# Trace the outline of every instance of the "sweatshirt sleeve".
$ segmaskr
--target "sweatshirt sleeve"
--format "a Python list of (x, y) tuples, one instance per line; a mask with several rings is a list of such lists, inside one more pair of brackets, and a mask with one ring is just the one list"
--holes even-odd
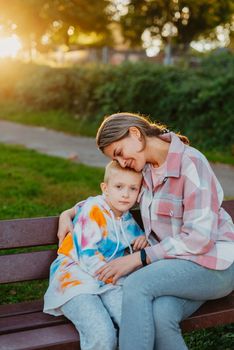
[(206, 159), (200, 158), (186, 164), (182, 170), (182, 176), (184, 176), (184, 198), (180, 206), (182, 224), (180, 234), (173, 236), (170, 234), (160, 242), (160, 243), (145, 249), (151, 261), (155, 261), (159, 259), (172, 258), (187, 258), (192, 255), (195, 256), (203, 255), (210, 251), (214, 246), (218, 223), (218, 215), (221, 202), (222, 204), (223, 193), (220, 185)]
[(78, 210), (76, 215), (74, 219), (74, 230), (73, 235), (69, 234), (64, 241), (58, 252), (58, 253), (62, 254), (67, 255), (74, 261), (79, 264), (82, 269), (91, 275), (94, 276), (96, 270), (105, 264), (105, 259), (101, 251), (100, 251), (98, 243), (102, 240), (107, 236), (107, 225), (105, 217), (103, 213), (98, 205), (93, 205), (88, 202), (82, 205)]

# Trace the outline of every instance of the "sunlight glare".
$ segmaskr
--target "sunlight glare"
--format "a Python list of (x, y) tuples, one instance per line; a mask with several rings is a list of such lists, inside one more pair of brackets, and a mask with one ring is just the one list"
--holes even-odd
[(0, 38), (0, 58), (4, 58), (9, 57), (14, 58), (22, 47), (21, 43), (19, 39), (16, 35), (11, 35), (13, 36)]

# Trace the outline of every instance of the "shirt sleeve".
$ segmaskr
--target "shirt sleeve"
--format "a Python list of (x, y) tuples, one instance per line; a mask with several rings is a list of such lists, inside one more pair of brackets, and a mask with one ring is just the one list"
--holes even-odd
[(98, 243), (102, 240), (107, 236), (107, 225), (105, 217), (103, 213), (98, 205), (90, 205), (89, 203), (83, 204), (81, 208), (80, 206), (74, 219), (74, 230), (73, 235), (69, 234), (64, 241), (58, 252), (59, 253), (69, 256), (72, 260), (79, 264), (82, 269), (94, 277), (95, 271), (106, 263), (105, 259), (101, 251), (100, 251)]
[(187, 258), (192, 255), (196, 256), (205, 254), (211, 250), (214, 246), (218, 223), (218, 217), (219, 209), (223, 199), (223, 191), (206, 159), (201, 158), (188, 162), (182, 169), (182, 176), (184, 176), (184, 198), (182, 202), (182, 221), (181, 232), (176, 236), (169, 235), (160, 242), (160, 243), (145, 249), (151, 261), (168, 258)]

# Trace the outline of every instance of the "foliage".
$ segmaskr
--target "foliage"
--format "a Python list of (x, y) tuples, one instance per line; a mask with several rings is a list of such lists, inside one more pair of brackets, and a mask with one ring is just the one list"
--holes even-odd
[(120, 22), (122, 27), (124, 37), (134, 46), (140, 43), (143, 32), (147, 29), (151, 34), (153, 38), (157, 38), (167, 42), (171, 35), (174, 37), (174, 41), (187, 45), (193, 40), (197, 39), (200, 35), (207, 35), (212, 33), (214, 39), (214, 30), (218, 25), (225, 24), (231, 24), (234, 7), (232, 0), (222, 0), (218, 1), (204, 0), (193, 1), (183, 0), (176, 1), (172, 0), (155, 0), (151, 1), (147, 0), (128, 0), (128, 10), (125, 15), (121, 16)]
[(222, 327), (218, 327), (209, 329), (205, 329), (193, 332), (185, 335), (185, 339), (189, 349), (194, 350), (203, 350), (201, 349), (208, 350), (232, 350), (234, 337), (233, 333), (234, 329), (234, 325), (230, 324)]
[[(234, 134), (229, 131), (233, 129), (234, 115), (234, 56), (230, 54), (208, 56), (196, 70), (190, 68), (168, 67), (143, 62), (137, 63), (126, 63), (119, 66), (92, 66), (86, 65), (69, 68), (52, 68), (48, 67), (18, 64), (9, 64), (0, 66), (0, 73), (5, 77), (0, 82), (0, 102), (6, 104), (7, 100), (21, 103), (25, 108), (25, 120), (29, 121), (27, 114), (28, 109), (35, 111), (35, 117), (45, 119), (44, 112), (56, 110), (54, 117), (51, 111), (47, 117), (56, 121), (59, 129), (69, 130), (69, 126), (74, 125), (74, 132), (79, 132), (88, 124), (88, 135), (94, 135), (104, 115), (120, 111), (129, 111), (149, 115), (152, 120), (167, 124), (172, 130), (181, 132), (188, 135), (193, 145), (208, 150), (219, 150), (233, 152)], [(3, 109), (0, 115), (4, 118)], [(61, 119), (67, 118), (67, 123)], [(51, 125), (49, 119), (47, 125)]]
[(69, 46), (79, 41), (80, 33), (92, 34), (96, 33), (96, 40), (95, 45), (103, 45), (110, 41), (110, 33), (108, 27), (109, 19), (106, 10), (108, 4), (108, 0), (94, 0), (91, 2), (84, 0), (70, 0), (66, 1), (60, 0), (14, 0), (8, 1), (0, 0), (0, 6), (1, 10), (0, 19), (4, 25), (6, 30), (18, 34), (27, 46), (29, 50), (34, 41), (37, 45), (37, 49), (44, 49), (41, 40), (45, 33), (54, 44), (65, 44)]

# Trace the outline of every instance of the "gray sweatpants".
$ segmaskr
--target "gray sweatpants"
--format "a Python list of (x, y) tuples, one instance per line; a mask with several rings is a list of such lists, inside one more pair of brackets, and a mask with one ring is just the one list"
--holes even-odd
[(113, 321), (119, 326), (120, 325), (122, 301), (122, 287), (118, 287), (115, 289), (110, 290), (100, 295), (86, 294), (81, 294), (73, 298), (62, 306), (61, 309), (64, 315), (74, 324), (80, 335), (81, 350), (95, 350), (99, 349), (104, 350), (115, 350), (117, 347), (117, 336)]

